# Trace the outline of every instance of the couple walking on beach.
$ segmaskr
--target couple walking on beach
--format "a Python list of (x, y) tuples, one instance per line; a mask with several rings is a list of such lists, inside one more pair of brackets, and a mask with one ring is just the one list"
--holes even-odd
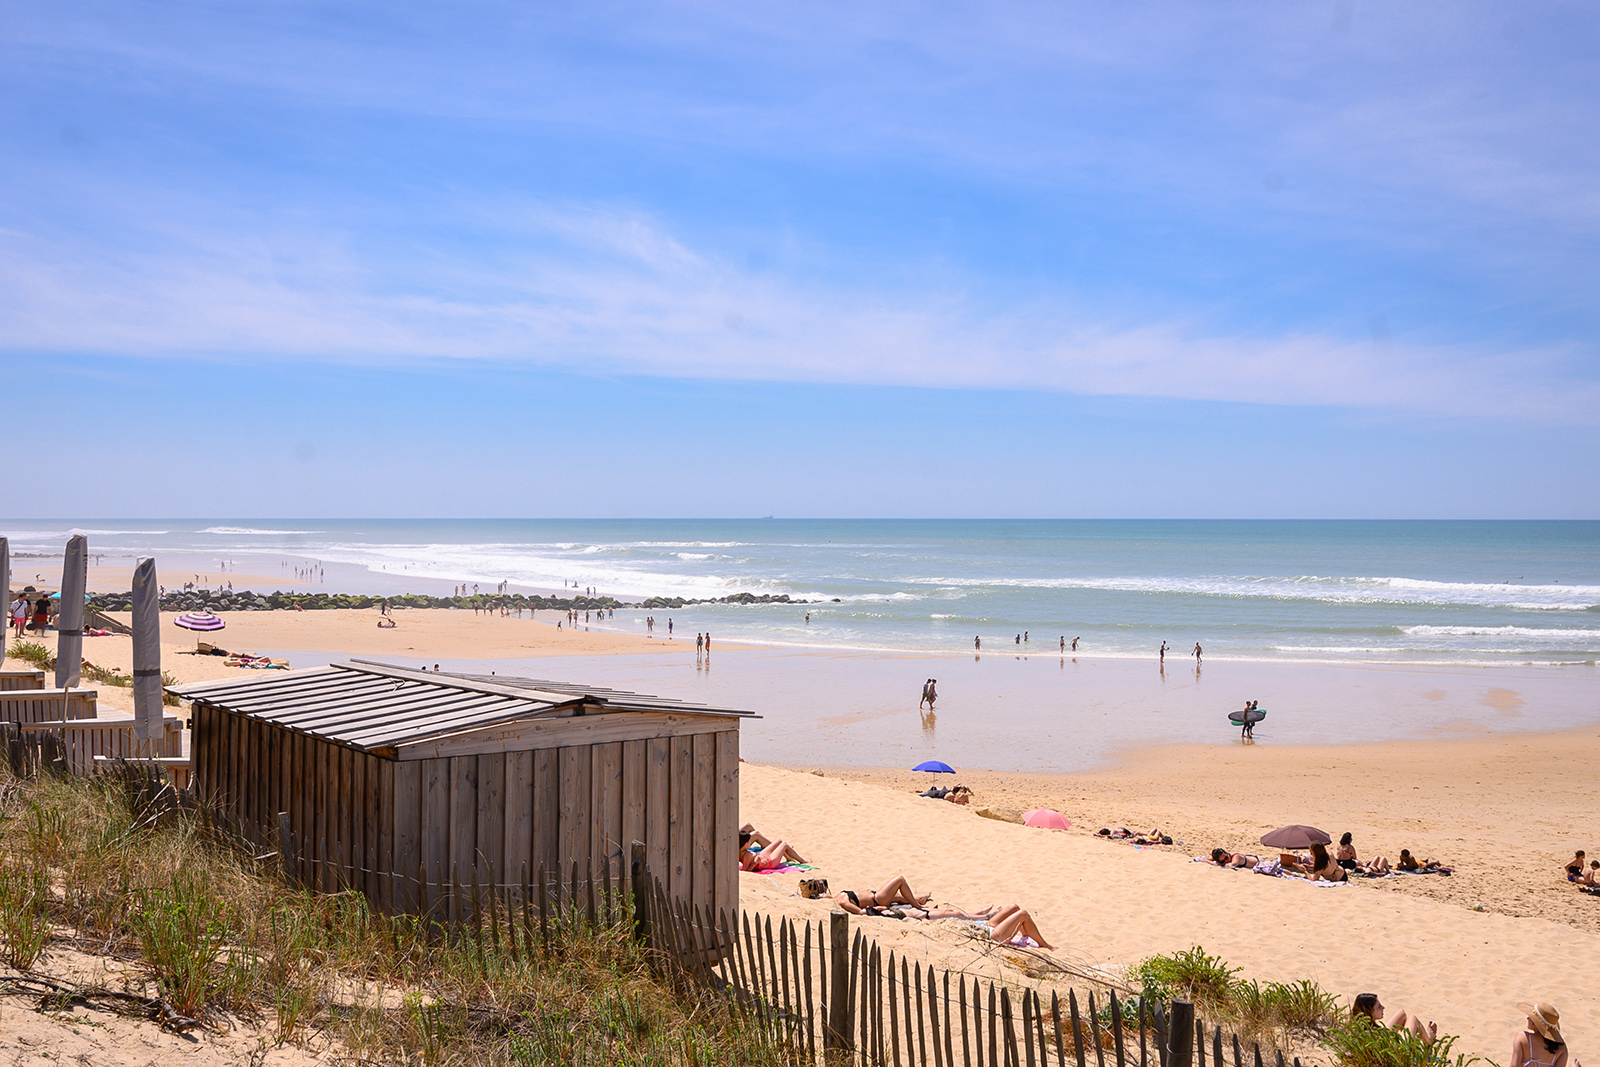
[(931, 710), (933, 709), (937, 698), (936, 685), (936, 680), (931, 678), (926, 680), (922, 690), (921, 700), (919, 702), (919, 711), (924, 704)]

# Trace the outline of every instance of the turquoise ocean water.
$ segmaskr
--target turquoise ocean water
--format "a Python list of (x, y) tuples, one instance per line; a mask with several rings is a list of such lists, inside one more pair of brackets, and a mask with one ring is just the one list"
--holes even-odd
[[(1590, 665), (1600, 658), (1600, 522), (771, 520), (139, 520), (9, 521), (17, 585), (31, 578), (31, 559), (43, 570), (71, 532), (84, 532), (105, 565), (129, 565), (138, 556), (155, 555), (169, 586), (195, 575), (212, 584), (227, 578), (220, 561), (231, 561), (234, 572), (279, 576), (281, 588), (379, 592), (444, 592), (455, 582), (549, 593), (574, 584), (625, 599), (652, 596), (711, 598), (740, 592), (787, 594), (810, 605), (700, 606), (668, 611), (680, 633), (710, 629), (722, 639), (796, 648), (937, 652), (1011, 648), (1026, 630), (1028, 651), (1040, 652), (1077, 637), (1083, 656), (1146, 658), (1165, 640), (1182, 656), (1198, 640), (1210, 659), (1452, 665)], [(640, 613), (621, 612), (607, 627), (637, 631)], [(326, 578), (311, 585), (295, 573), (314, 560)]]

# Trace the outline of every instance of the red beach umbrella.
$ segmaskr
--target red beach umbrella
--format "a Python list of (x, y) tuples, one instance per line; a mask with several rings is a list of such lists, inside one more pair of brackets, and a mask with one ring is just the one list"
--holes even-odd
[(1028, 826), (1060, 830), (1068, 829), (1071, 824), (1061, 813), (1052, 809), (1033, 809), (1025, 813), (1023, 819), (1024, 824)]
[(1315, 827), (1294, 824), (1282, 827), (1261, 837), (1260, 842), (1265, 846), (1282, 849), (1293, 849), (1306, 848), (1313, 844), (1331, 844), (1331, 835)]

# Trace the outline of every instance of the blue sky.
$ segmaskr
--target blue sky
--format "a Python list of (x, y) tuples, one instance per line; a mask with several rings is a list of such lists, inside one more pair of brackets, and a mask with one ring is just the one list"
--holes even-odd
[(823, 515), (1599, 517), (1600, 135), (1600, 12), (1579, 3), (1208, 5), (715, 5), (0, 3), (0, 350), (6, 395), (51, 406), (74, 399), (93, 419), (58, 445), (66, 470), (5, 507), (36, 515)]

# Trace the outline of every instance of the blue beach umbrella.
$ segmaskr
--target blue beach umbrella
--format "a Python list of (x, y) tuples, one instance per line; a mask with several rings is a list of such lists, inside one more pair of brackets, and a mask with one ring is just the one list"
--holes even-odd
[(954, 768), (940, 761), (930, 760), (917, 765), (911, 770), (926, 772), (949, 773), (955, 773)]

